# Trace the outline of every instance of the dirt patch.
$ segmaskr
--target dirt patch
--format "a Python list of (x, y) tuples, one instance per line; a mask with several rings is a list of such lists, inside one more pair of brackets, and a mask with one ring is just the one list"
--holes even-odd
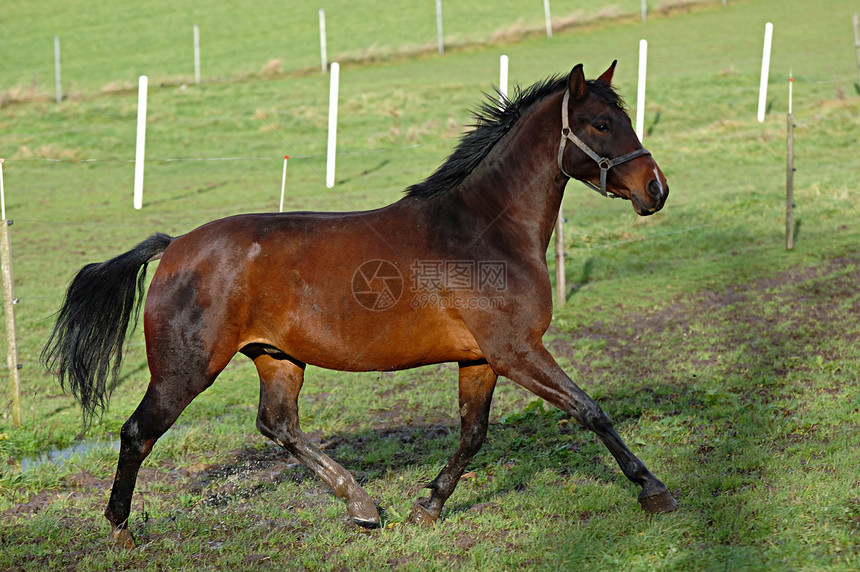
[(89, 471), (81, 471), (73, 475), (68, 476), (65, 480), (65, 482), (70, 488), (81, 489), (105, 490), (110, 488), (112, 483), (110, 479), (96, 477)]
[(17, 504), (11, 508), (0, 513), (4, 519), (9, 518), (28, 516), (38, 513), (46, 506), (58, 498), (63, 496), (56, 491), (42, 490), (30, 496), (26, 502)]
[[(814, 267), (794, 269), (749, 283), (729, 287), (722, 291), (708, 291), (676, 299), (671, 306), (651, 312), (629, 312), (622, 323), (600, 321), (581, 325), (572, 332), (563, 332), (551, 325), (549, 333), (553, 338), (547, 345), (554, 355), (565, 358), (587, 379), (605, 376), (609, 370), (612, 375), (644, 380), (664, 376), (672, 365), (649, 356), (665, 354), (666, 336), (677, 341), (677, 351), (689, 355), (691, 351), (699, 353), (700, 361), (685, 362), (699, 367), (719, 366), (726, 375), (764, 369), (781, 377), (799, 356), (808, 356), (811, 347), (825, 362), (836, 362), (845, 357), (835, 348), (855, 347), (860, 338), (856, 325), (860, 309), (857, 286), (860, 282), (860, 253), (853, 253)], [(583, 354), (571, 340), (588, 340), (601, 349), (583, 359)], [(714, 336), (700, 336), (700, 331), (719, 330), (720, 347), (701, 347), (701, 343), (711, 343)], [(720, 360), (727, 350), (733, 350), (743, 349), (729, 364)]]
[(56, 500), (81, 498), (94, 493), (109, 490), (112, 484), (112, 479), (99, 479), (88, 471), (81, 471), (65, 478), (63, 482), (65, 489), (61, 491), (47, 489), (39, 491), (31, 495), (25, 502), (19, 503), (4, 511), (0, 512), (0, 518), (12, 518), (29, 517), (38, 513)]

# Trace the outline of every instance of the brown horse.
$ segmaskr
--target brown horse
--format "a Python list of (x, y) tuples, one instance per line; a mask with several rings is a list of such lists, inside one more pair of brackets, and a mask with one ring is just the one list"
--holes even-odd
[(660, 211), (669, 192), (665, 178), (650, 154), (643, 149), (611, 84), (615, 61), (599, 79), (586, 81), (580, 64), (569, 75), (549, 79), (522, 90), (501, 109), (494, 97), (477, 112), (477, 123), (442, 166), (426, 180), (409, 188), (404, 198), (384, 208), (366, 212), (250, 214), (216, 220), (175, 239), (158, 233), (112, 261), (85, 266), (73, 280), (42, 358), (81, 403), (86, 425), (103, 409), (116, 382), (127, 328), (144, 296), (145, 264), (161, 258), (145, 300), (144, 323), (150, 383), (141, 403), (122, 428), (118, 468), (106, 512), (116, 542), (133, 545), (127, 522), (139, 467), (152, 448), (194, 398), (210, 385), (238, 351), (252, 359), (261, 378), (257, 428), (316, 473), (346, 504), (350, 516), (361, 526), (376, 527), (380, 521), (375, 503), (348, 472), (307, 440), (299, 428), (297, 401), (306, 364), (342, 371), (398, 370), (443, 362), (458, 362), (461, 433), (457, 450), (413, 508), (414, 522), (435, 523), (464, 470), (485, 440), (491, 399), (498, 376), (505, 376), (566, 412), (600, 437), (629, 479), (642, 487), (638, 500), (648, 512), (671, 511), (678, 505), (666, 488), (625, 445), (600, 407), (565, 374), (541, 342), (552, 316), (551, 288), (545, 256), (567, 181), (575, 177), (603, 194), (629, 199), (639, 216)]

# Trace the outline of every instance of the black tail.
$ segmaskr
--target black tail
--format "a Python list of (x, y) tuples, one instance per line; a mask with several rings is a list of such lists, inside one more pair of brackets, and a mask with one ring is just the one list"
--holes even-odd
[(81, 405), (85, 430), (89, 427), (95, 415), (102, 413), (117, 382), (121, 364), (123, 346), (130, 323), (136, 325), (139, 308), (144, 296), (145, 279), (147, 263), (154, 257), (164, 252), (174, 238), (162, 234), (155, 234), (139, 244), (133, 249), (106, 262), (88, 265), (82, 268), (71, 282), (60, 310), (51, 336), (41, 354), (41, 361), (49, 371), (57, 375), (64, 391), (71, 391)]

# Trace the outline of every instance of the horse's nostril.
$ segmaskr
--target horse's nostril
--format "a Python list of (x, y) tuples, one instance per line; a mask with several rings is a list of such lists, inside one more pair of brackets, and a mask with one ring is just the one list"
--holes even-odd
[(654, 179), (649, 182), (647, 189), (648, 193), (652, 199), (659, 200), (662, 196), (664, 192), (664, 188), (660, 181), (656, 179)]

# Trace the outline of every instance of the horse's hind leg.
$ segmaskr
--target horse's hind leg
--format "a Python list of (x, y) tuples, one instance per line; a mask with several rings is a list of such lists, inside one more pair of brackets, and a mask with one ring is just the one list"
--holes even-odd
[(187, 374), (170, 377), (158, 377), (154, 374), (144, 397), (133, 414), (123, 426), (121, 432), (121, 444), (117, 470), (109, 501), (104, 514), (111, 524), (112, 530), (111, 537), (119, 544), (131, 548), (134, 544), (134, 539), (128, 528), (128, 521), (133, 493), (141, 464), (151, 451), (155, 443), (173, 424), (185, 407), (201, 392), (211, 384), (217, 374), (206, 377), (202, 376), (189, 378)]
[(413, 507), (411, 519), (418, 524), (433, 524), (439, 516), (444, 504), (453, 492), (465, 468), (481, 447), (487, 434), (489, 412), (493, 393), (498, 376), (484, 360), (477, 362), (465, 362), (460, 364), (459, 377), (459, 408), (461, 419), (461, 429), (458, 449), (439, 474), (427, 487), (431, 490), (430, 497), (418, 500)]
[(304, 364), (294, 361), (283, 354), (270, 354), (260, 348), (247, 348), (242, 352), (253, 359), (260, 377), (261, 386), (257, 425), (261, 433), (283, 447), (327, 484), (336, 496), (346, 502), (348, 513), (357, 524), (369, 528), (376, 528), (380, 523), (378, 512), (372, 499), (361, 487), (350, 473), (309, 442), (304, 436), (299, 426), (297, 399), (303, 382)]

